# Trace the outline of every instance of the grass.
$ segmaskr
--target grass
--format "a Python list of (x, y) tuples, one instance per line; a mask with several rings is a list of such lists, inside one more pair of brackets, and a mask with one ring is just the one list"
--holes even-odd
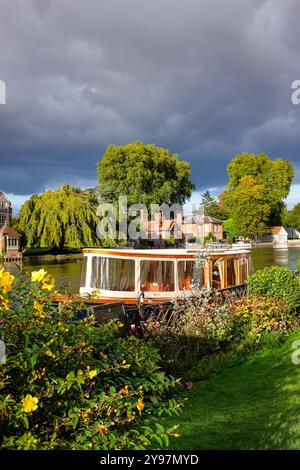
[(294, 365), (291, 360), (293, 341), (300, 340), (300, 327), (291, 335), (287, 337), (283, 345), (257, 353), (250, 357), (240, 366), (225, 370), (221, 373), (194, 385), (193, 389), (185, 395), (188, 399), (185, 406), (183, 414), (168, 421), (169, 425), (180, 424), (179, 432), (181, 437), (171, 442), (171, 449), (189, 450), (218, 449), (300, 449), (300, 365)]

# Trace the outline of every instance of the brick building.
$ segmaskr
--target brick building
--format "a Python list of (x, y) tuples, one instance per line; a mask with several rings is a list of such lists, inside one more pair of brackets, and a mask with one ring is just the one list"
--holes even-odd
[(182, 242), (187, 242), (193, 239), (198, 239), (202, 241), (209, 237), (216, 239), (218, 241), (222, 240), (223, 236), (223, 221), (207, 216), (195, 215), (191, 214), (191, 215), (180, 213), (176, 214), (174, 220), (167, 217), (161, 212), (157, 212), (153, 220), (148, 221), (148, 215), (145, 211), (141, 211), (141, 222), (149, 241), (153, 242), (153, 246), (162, 246), (164, 245), (163, 241), (167, 238), (171, 237)]

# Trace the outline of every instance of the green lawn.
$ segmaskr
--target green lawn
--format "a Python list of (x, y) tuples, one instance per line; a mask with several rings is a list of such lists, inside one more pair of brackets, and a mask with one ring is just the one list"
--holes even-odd
[(300, 328), (286, 339), (285, 343), (280, 348), (263, 351), (252, 356), (242, 365), (232, 369), (228, 369), (218, 375), (196, 384), (192, 390), (186, 394), (187, 400), (183, 414), (179, 417), (173, 417), (169, 424), (180, 424), (180, 433), (181, 437), (171, 442), (171, 448), (183, 450), (200, 449), (300, 449), (300, 365), (294, 365), (291, 361), (292, 350), (291, 343), (295, 340), (300, 340)]

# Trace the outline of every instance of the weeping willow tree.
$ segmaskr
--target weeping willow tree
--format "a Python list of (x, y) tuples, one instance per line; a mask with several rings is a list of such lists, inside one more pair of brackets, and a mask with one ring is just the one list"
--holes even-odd
[(41, 195), (34, 194), (22, 207), (20, 213), (16, 226), (17, 230), (22, 233), (26, 247), (55, 247), (60, 249), (67, 248), (80, 248), (84, 246), (99, 246), (99, 241), (96, 235), (96, 227), (98, 220), (96, 213), (98, 202), (97, 197), (91, 192), (86, 191), (66, 185), (55, 191), (48, 190)]

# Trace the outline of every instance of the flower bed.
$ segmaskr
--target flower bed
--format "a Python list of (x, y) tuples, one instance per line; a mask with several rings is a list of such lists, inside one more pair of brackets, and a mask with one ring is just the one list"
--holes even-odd
[[(221, 359), (224, 354), (231, 352), (239, 352), (248, 353), (258, 348), (262, 345), (277, 340), (299, 324), (299, 320), (293, 313), (293, 309), (285, 301), (263, 296), (253, 296), (240, 299), (229, 298), (226, 302), (220, 294), (208, 289), (194, 289), (193, 294), (177, 302), (170, 320), (166, 323), (162, 322), (159, 327), (155, 321), (150, 321), (146, 330), (146, 338), (150, 344), (155, 345), (160, 351), (163, 369), (169, 373), (190, 378), (193, 370), (198, 363), (209, 358), (217, 358)], [(194, 379), (202, 377), (202, 372), (193, 376)]]

